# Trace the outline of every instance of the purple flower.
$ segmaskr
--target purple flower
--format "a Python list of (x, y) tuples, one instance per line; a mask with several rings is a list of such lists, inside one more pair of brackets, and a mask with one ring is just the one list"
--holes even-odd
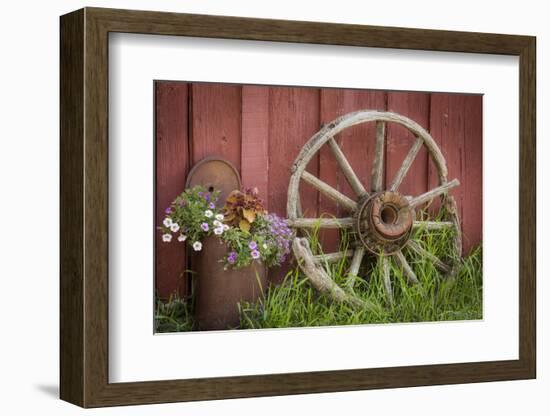
[(168, 214), (172, 213), (171, 212), (171, 207), (169, 207), (165, 209), (165, 213)]
[(202, 226), (200, 226), (203, 231), (207, 231), (209, 230), (209, 226), (208, 223), (205, 222), (200, 225)]
[(236, 262), (237, 257), (237, 253), (234, 251), (233, 251), (228, 255), (227, 259), (228, 263), (233, 264)]
[(215, 209), (215, 204), (211, 202), (209, 204), (209, 208), (211, 209)]
[(251, 253), (252, 258), (254, 259), (258, 259), (260, 256), (260, 252), (257, 250), (253, 250)]
[(210, 194), (208, 193), (206, 193), (204, 197), (206, 201), (210, 201)]
[(255, 250), (257, 247), (257, 243), (255, 241), (251, 241), (248, 245), (248, 246), (251, 250)]
[(199, 197), (202, 197), (203, 196), (203, 192), (201, 191), (199, 191), (198, 194)]

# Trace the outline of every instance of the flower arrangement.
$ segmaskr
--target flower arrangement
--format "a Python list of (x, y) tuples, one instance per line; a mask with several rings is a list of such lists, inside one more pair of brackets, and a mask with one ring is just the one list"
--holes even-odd
[(178, 242), (183, 242), (187, 241), (196, 252), (202, 250), (202, 244), (201, 240), (206, 236), (212, 234), (220, 235), (229, 227), (222, 223), (224, 217), (220, 210), (215, 206), (219, 195), (218, 191), (209, 192), (204, 188), (199, 186), (189, 189), (187, 189), (175, 199), (165, 211), (166, 215), (160, 227), (163, 242), (171, 242), (175, 236)]
[(256, 188), (252, 189), (248, 189), (243, 192), (236, 190), (230, 193), (225, 202), (224, 210), (226, 222), (238, 227), (243, 231), (249, 231), (252, 225), (257, 217), (266, 213), (266, 211), (261, 200), (258, 196), (258, 192)]
[(202, 241), (206, 236), (215, 235), (228, 247), (227, 255), (219, 261), (224, 262), (225, 267), (239, 268), (248, 266), (255, 261), (262, 262), (269, 267), (284, 263), (290, 251), (290, 244), (293, 234), (286, 221), (275, 214), (268, 214), (256, 190), (234, 191), (229, 195), (221, 209), (217, 206), (219, 191), (215, 190), (210, 192), (199, 185), (186, 190), (176, 198), (166, 210), (166, 215), (160, 227), (162, 242), (170, 243), (174, 239), (181, 243), (187, 241), (196, 252), (202, 250)]

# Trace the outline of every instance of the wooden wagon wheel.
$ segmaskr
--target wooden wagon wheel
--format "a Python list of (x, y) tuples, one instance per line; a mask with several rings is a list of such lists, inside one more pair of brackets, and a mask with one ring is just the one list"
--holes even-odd
[[(389, 112), (363, 110), (345, 115), (326, 125), (306, 143), (293, 164), (288, 192), (287, 213), (290, 225), (298, 229), (325, 228), (339, 228), (351, 230), (356, 237), (352, 249), (347, 251), (318, 255), (313, 255), (306, 239), (298, 236), (293, 241), (293, 252), (304, 272), (318, 290), (327, 292), (337, 301), (348, 302), (357, 306), (365, 305), (354, 293), (353, 287), (362, 262), (367, 253), (378, 256), (382, 266), (384, 286), (388, 302), (393, 303), (389, 259), (392, 255), (409, 283), (417, 283), (417, 279), (403, 252), (404, 247), (432, 262), (436, 268), (445, 273), (451, 273), (455, 264), (447, 264), (426, 250), (411, 237), (413, 229), (419, 227), (430, 230), (447, 228), (454, 231), (452, 259), (459, 259), (462, 251), (462, 241), (455, 200), (447, 192), (460, 184), (457, 179), (448, 182), (446, 162), (437, 144), (427, 131), (411, 119)], [(334, 137), (348, 127), (367, 122), (376, 122), (376, 143), (370, 183), (368, 188), (360, 181)], [(385, 128), (387, 123), (396, 123), (408, 129), (416, 138), (402, 164), (387, 189), (383, 189)], [(438, 171), (438, 183), (436, 187), (420, 195), (406, 196), (399, 193), (399, 187), (422, 146), (426, 147)], [(356, 196), (352, 199), (305, 170), (308, 163), (324, 144), (327, 144)], [(300, 207), (299, 188), (301, 179), (341, 206), (349, 215), (343, 218), (304, 218)], [(323, 268), (323, 262), (338, 261), (344, 257), (351, 257), (351, 263), (345, 288), (338, 286)], [(415, 209), (436, 198), (440, 197), (447, 216), (440, 221), (416, 221)]]

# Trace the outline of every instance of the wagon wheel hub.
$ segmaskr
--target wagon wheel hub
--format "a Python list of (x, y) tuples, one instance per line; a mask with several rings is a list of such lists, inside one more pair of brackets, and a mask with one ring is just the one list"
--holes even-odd
[(394, 191), (383, 191), (371, 195), (363, 201), (359, 203), (359, 208), (357, 212), (355, 224), (355, 230), (362, 245), (371, 252), (378, 255), (383, 254), (387, 255), (394, 253), (402, 248), (409, 240), (415, 215), (414, 210), (410, 205), (407, 199), (399, 193)]

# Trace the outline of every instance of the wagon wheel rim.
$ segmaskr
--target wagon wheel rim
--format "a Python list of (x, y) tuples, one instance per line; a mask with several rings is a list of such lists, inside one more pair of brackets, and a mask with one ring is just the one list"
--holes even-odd
[[(318, 289), (329, 292), (336, 299), (358, 305), (360, 302), (353, 291), (357, 276), (365, 256), (369, 253), (376, 255), (381, 263), (382, 277), (388, 303), (394, 303), (391, 285), (390, 257), (394, 259), (409, 283), (418, 283), (417, 278), (404, 253), (405, 248), (413, 253), (430, 261), (437, 269), (446, 274), (454, 274), (456, 263), (462, 253), (462, 239), (455, 199), (447, 193), (460, 184), (457, 179), (447, 181), (447, 169), (444, 157), (435, 141), (428, 132), (413, 120), (395, 113), (366, 110), (362, 110), (339, 117), (319, 130), (303, 147), (293, 165), (288, 191), (287, 214), (290, 225), (298, 229), (310, 229), (314, 227), (352, 229), (358, 237), (354, 249), (314, 256), (310, 250), (306, 240), (297, 236), (293, 244), (294, 254), (306, 275)], [(376, 122), (376, 142), (370, 182), (367, 186), (359, 179), (334, 137), (348, 127), (367, 122)], [(416, 139), (387, 189), (383, 189), (385, 132), (387, 123), (394, 123), (405, 127)], [(424, 193), (410, 197), (400, 194), (399, 188), (422, 147), (426, 148), (437, 169), (438, 181), (436, 186)], [(305, 170), (306, 166), (323, 145), (327, 145), (355, 195), (355, 199), (349, 197)], [(302, 180), (346, 210), (349, 216), (341, 218), (304, 218), (301, 211), (299, 190)], [(430, 230), (447, 228), (454, 230), (452, 264), (447, 264), (429, 252), (417, 241), (411, 238), (413, 231), (418, 228)], [(352, 258), (345, 289), (328, 280), (332, 278), (322, 270), (324, 262), (338, 261), (344, 257)], [(415, 209), (439, 197), (448, 217), (440, 221), (415, 221)]]

